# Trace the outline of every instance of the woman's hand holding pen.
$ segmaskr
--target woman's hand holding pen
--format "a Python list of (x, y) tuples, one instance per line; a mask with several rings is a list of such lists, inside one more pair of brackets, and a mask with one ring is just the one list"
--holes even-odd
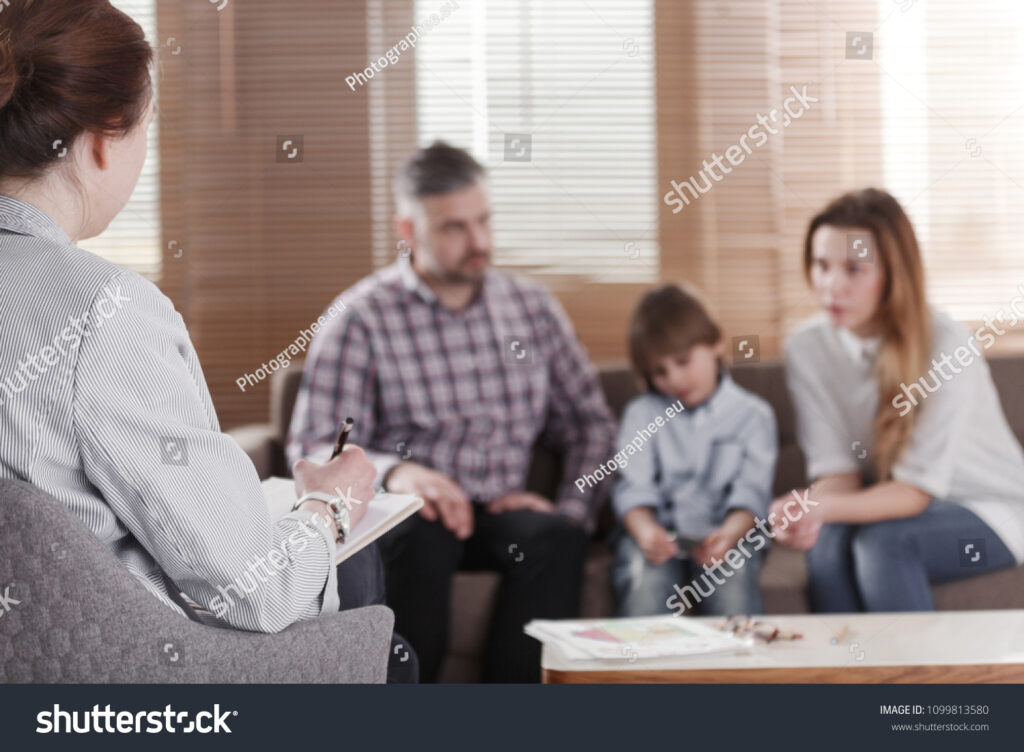
[[(301, 496), (309, 491), (318, 491), (347, 499), (350, 520), (353, 527), (365, 516), (368, 504), (375, 494), (373, 483), (377, 473), (376, 469), (357, 445), (348, 445), (338, 456), (321, 465), (302, 458), (292, 467), (297, 496)], [(316, 511), (328, 520), (336, 537), (338, 533), (333, 515), (325, 502), (311, 500), (304, 503), (300, 508)]]
[(430, 522), (440, 518), (442, 524), (460, 540), (468, 538), (473, 533), (474, 521), (472, 505), (467, 494), (455, 481), (444, 474), (414, 462), (401, 462), (388, 473), (385, 479), (385, 489), (390, 492), (417, 495), (424, 499), (425, 504), (419, 513)]

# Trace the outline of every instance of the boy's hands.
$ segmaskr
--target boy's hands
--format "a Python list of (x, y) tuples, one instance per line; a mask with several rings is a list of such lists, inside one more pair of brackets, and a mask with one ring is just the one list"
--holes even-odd
[(727, 552), (737, 544), (755, 524), (755, 519), (753, 514), (745, 510), (735, 509), (728, 513), (722, 525), (707, 536), (692, 552), (694, 559), (702, 566), (714, 566), (714, 559), (722, 560)]
[(627, 512), (623, 518), (623, 525), (639, 546), (648, 560), (655, 565), (660, 565), (677, 555), (679, 551), (678, 544), (669, 537), (669, 533), (657, 521), (652, 508), (648, 507), (637, 507)]

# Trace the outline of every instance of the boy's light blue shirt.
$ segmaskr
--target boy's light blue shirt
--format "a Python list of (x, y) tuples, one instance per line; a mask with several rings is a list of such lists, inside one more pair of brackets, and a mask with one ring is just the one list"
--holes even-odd
[(647, 393), (637, 397), (627, 405), (620, 424), (618, 447), (624, 447), (647, 432), (649, 424), (660, 416), (664, 423), (619, 469), (619, 478), (613, 492), (613, 507), (619, 520), (631, 509), (644, 506), (653, 508), (661, 525), (685, 538), (702, 539), (722, 524), (727, 513), (734, 509), (746, 509), (756, 516), (766, 517), (770, 502), (778, 449), (777, 420), (767, 401), (741, 388), (724, 369), (718, 386), (708, 401), (666, 419), (666, 408), (680, 404), (658, 393)]

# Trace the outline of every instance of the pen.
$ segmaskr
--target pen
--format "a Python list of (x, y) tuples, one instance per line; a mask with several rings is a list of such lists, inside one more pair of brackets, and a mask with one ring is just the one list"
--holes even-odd
[(330, 458), (332, 460), (339, 455), (342, 451), (346, 442), (348, 435), (351, 430), (354, 423), (353, 418), (347, 417), (341, 428), (335, 445)]

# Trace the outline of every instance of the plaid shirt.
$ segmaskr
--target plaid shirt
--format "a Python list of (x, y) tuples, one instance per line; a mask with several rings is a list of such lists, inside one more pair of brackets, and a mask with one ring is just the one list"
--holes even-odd
[(413, 270), (408, 259), (402, 258), (343, 292), (333, 304), (346, 310), (318, 331), (310, 348), (286, 446), (289, 464), (303, 456), (322, 461), (328, 457), (340, 425), (348, 415), (355, 420), (349, 439), (364, 448), (378, 469), (378, 481), (401, 459), (422, 463), (453, 478), (474, 501), (485, 503), (525, 488), (534, 440), (541, 435), (549, 446), (564, 453), (564, 471), (555, 500), (558, 510), (593, 528), (598, 486), (580, 493), (573, 481), (613, 455), (616, 425), (599, 386), (596, 374), (559, 303), (538, 284), (490, 269), (478, 297), (460, 313), (446, 308)]

